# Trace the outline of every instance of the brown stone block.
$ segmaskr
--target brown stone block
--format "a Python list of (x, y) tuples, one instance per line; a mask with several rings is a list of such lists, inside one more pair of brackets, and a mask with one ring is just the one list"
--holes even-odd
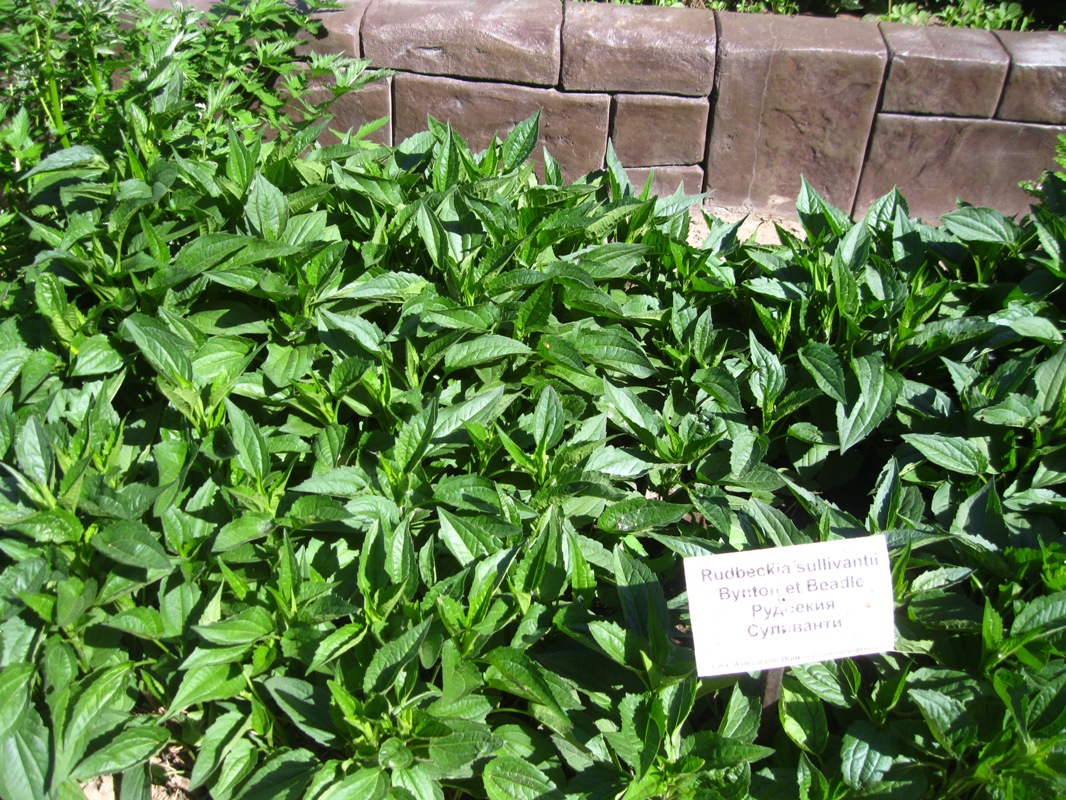
[(715, 19), (710, 11), (686, 8), (623, 6), (606, 3), (567, 2), (563, 27), (562, 87), (569, 91), (609, 91), (708, 96), (713, 88), (716, 40)]
[(315, 16), (321, 21), (322, 26), (318, 34), (312, 38), (309, 35), (312, 50), (322, 54), (339, 53), (355, 57), (361, 57), (360, 30), (364, 15), (372, 0), (339, 0), (343, 8), (318, 11)]
[(991, 32), (984, 30), (884, 23), (881, 27), (890, 51), (890, 61), (880, 110), (888, 112), (991, 118), (995, 113), (1011, 61), (999, 41)]
[(660, 197), (671, 196), (681, 185), (685, 194), (690, 195), (700, 194), (703, 190), (704, 174), (702, 167), (694, 165), (690, 166), (637, 167), (625, 169), (634, 188), (635, 193), (640, 193), (650, 174), (652, 178), (652, 193)]
[(997, 115), (999, 119), (1066, 124), (1066, 32), (1020, 32), (998, 31), (997, 35), (1011, 57), (1011, 67)]
[(779, 213), (792, 208), (803, 175), (830, 203), (845, 209), (852, 205), (877, 104), (888, 52), (876, 25), (850, 20), (724, 13), (719, 16), (721, 39), (717, 57), (719, 75), (707, 164), (707, 180), (711, 203)]
[(991, 120), (966, 120), (955, 118), (917, 117), (880, 114), (877, 120), (855, 207), (856, 214), (863, 215), (875, 200), (897, 187), (908, 202), (912, 216), (931, 221), (956, 207), (956, 198), (975, 205), (991, 207), (1005, 214), (1018, 214), (1027, 211), (1032, 200), (1017, 186), (1021, 180), (1037, 180), (1044, 169), (1052, 168), (1056, 136), (1066, 132), (1066, 127), (1040, 125)]
[(558, 0), (404, 0), (374, 0), (363, 19), (363, 54), (376, 66), (426, 74), (443, 75), (547, 86), (557, 85), (560, 66), (560, 34), (562, 23), (562, 5)]
[(539, 161), (542, 146), (558, 161), (567, 179), (572, 180), (602, 167), (605, 153), (609, 120), (610, 96), (603, 94), (564, 93), (554, 90), (399, 73), (394, 79), (394, 136), (397, 143), (426, 128), (427, 114), (442, 122), (449, 122), (474, 151), (486, 149), (495, 133), (502, 139), (517, 124), (540, 110), (540, 142), (534, 154)]
[(611, 136), (615, 152), (622, 164), (636, 166), (683, 165), (701, 162), (704, 158), (709, 106), (707, 99), (654, 95), (619, 95), (615, 100), (615, 114)]

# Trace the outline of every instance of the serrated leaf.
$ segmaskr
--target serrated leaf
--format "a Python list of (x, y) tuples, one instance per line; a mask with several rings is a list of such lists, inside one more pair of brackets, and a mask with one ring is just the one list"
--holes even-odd
[(852, 367), (858, 381), (860, 395), (850, 408), (838, 403), (836, 413), (840, 452), (844, 453), (865, 438), (890, 415), (903, 385), (902, 377), (894, 370), (886, 369), (880, 357), (853, 358)]
[(385, 771), (378, 767), (365, 767), (349, 775), (336, 783), (330, 785), (320, 794), (316, 796), (315, 800), (385, 800), (388, 794), (388, 782)]
[(845, 375), (839, 358), (834, 350), (827, 345), (816, 342), (810, 342), (798, 351), (799, 360), (810, 374), (821, 391), (839, 403), (846, 403)]
[(319, 763), (319, 758), (307, 750), (301, 748), (293, 750), (276, 750), (266, 758), (247, 780), (236, 797), (242, 800), (299, 800)]
[(159, 612), (155, 608), (147, 607), (134, 607), (125, 609), (105, 620), (104, 624), (108, 626), (131, 634), (140, 638), (155, 640), (162, 639), (165, 633), (163, 620)]
[(543, 453), (557, 444), (563, 437), (565, 417), (562, 405), (557, 392), (549, 384), (542, 392), (534, 411), (534, 439), (538, 452)]
[(330, 692), (324, 688), (293, 677), (276, 675), (266, 679), (263, 684), (275, 701), (290, 718), (297, 728), (317, 742), (327, 747), (340, 747), (342, 743), (330, 714)]
[(289, 212), (287, 200), (280, 190), (259, 173), (254, 178), (245, 208), (245, 218), (252, 230), (264, 239), (271, 241), (277, 241), (281, 239), (288, 221)]
[(779, 714), (783, 730), (790, 739), (803, 750), (816, 755), (821, 754), (827, 745), (829, 736), (828, 726), (824, 708), (820, 699), (802, 687), (795, 691), (786, 685), (782, 685), (779, 701)]
[(430, 629), (433, 619), (427, 619), (407, 630), (398, 637), (382, 645), (375, 653), (365, 672), (363, 682), (363, 691), (369, 693), (383, 691), (392, 684), (396, 676), (417, 654)]
[(637, 378), (648, 378), (655, 374), (655, 369), (638, 341), (627, 329), (613, 328), (584, 328), (573, 337), (572, 343), (580, 355), (588, 361), (612, 373)]
[[(53, 786), (57, 786), (68, 778), (72, 769), (81, 759), (95, 732), (98, 720), (120, 702), (128, 690), (134, 666), (128, 662), (88, 676), (86, 687), (78, 697), (65, 723), (61, 728), (61, 743), (57, 750), (52, 778)], [(55, 733), (58, 739), (60, 730)]]
[(508, 647), (497, 647), (484, 658), (498, 673), (501, 685), (514, 694), (539, 704), (546, 712), (552, 728), (558, 732), (565, 734), (572, 726), (570, 720), (553, 693), (543, 673), (543, 667), (519, 650)]
[(191, 384), (193, 376), (192, 362), (188, 353), (188, 344), (168, 330), (158, 321), (140, 314), (134, 314), (123, 321), (122, 328), (128, 333), (151, 366), (164, 377), (174, 384), (187, 386)]
[(691, 511), (691, 507), (684, 504), (641, 498), (628, 498), (608, 506), (598, 519), (598, 527), (606, 532), (619, 534), (639, 532), (675, 524)]
[(935, 434), (903, 434), (902, 439), (913, 446), (928, 460), (946, 469), (966, 475), (980, 475), (988, 470), (988, 458), (975, 443), (965, 438)]
[(562, 796), (548, 777), (535, 766), (527, 761), (509, 756), (497, 756), (486, 765), (482, 778), (489, 800), (562, 800)]
[(888, 735), (864, 720), (852, 724), (843, 736), (840, 753), (842, 777), (848, 786), (857, 790), (867, 790), (881, 782), (885, 773), (892, 764), (893, 760), (891, 743)]
[(750, 386), (761, 409), (766, 413), (774, 406), (775, 402), (785, 387), (785, 372), (778, 358), (755, 339), (754, 331), (749, 331), (749, 347), (754, 370), (750, 379)]
[(833, 662), (814, 662), (809, 664), (792, 667), (790, 671), (793, 676), (797, 678), (804, 687), (826, 702), (839, 707), (850, 707), (854, 702), (850, 694), (846, 689), (839, 672), (839, 667)]
[(1049, 632), (1066, 628), (1066, 592), (1058, 592), (1053, 594), (1038, 597), (1028, 602), (1017, 614), (1011, 629), (1011, 636), (1016, 637), (1042, 629)]
[(271, 634), (276, 630), (274, 618), (265, 608), (254, 606), (208, 625), (193, 626), (193, 630), (206, 641), (220, 645), (236, 645), (254, 642)]
[[(119, 370), (123, 367), (125, 362), (121, 355), (112, 347), (107, 337), (102, 334), (97, 334), (83, 341), (78, 347), (78, 351), (71, 372), (72, 377), (85, 377), (108, 374)], [(0, 366), (0, 375), (4, 371)]]
[(237, 451), (237, 463), (245, 472), (253, 477), (260, 486), (270, 470), (270, 456), (269, 447), (262, 432), (250, 416), (227, 398), (224, 401), (232, 430), (231, 438)]
[(33, 665), (25, 663), (11, 663), (0, 672), (0, 741), (20, 726), (30, 706), (31, 685), (36, 673)]
[(123, 520), (111, 524), (91, 538), (91, 543), (96, 550), (116, 562), (148, 570), (163, 570), (170, 571), (172, 567), (170, 559), (157, 537), (151, 533), (143, 523)]
[(509, 172), (520, 166), (530, 155), (535, 147), (539, 137), (540, 111), (538, 110), (534, 115), (516, 124), (502, 144), (502, 167), (505, 172)]
[(52, 796), (48, 789), (48, 777), (51, 771), (52, 749), (48, 733), (36, 712), (32, 712), (20, 727), (0, 739), (0, 764), (4, 765), (0, 772), (0, 795), (7, 800), (49, 800)]
[(196, 791), (218, 768), (224, 756), (239, 738), (250, 723), (247, 716), (237, 711), (229, 711), (220, 715), (209, 725), (199, 743), (198, 752), (189, 779), (189, 791)]
[(72, 773), (72, 777), (78, 780), (86, 780), (99, 775), (110, 775), (119, 773), (138, 765), (147, 763), (150, 758), (160, 752), (170, 739), (170, 733), (163, 727), (156, 725), (145, 725), (126, 729), (81, 761)]
[(522, 356), (531, 354), (532, 350), (526, 345), (508, 337), (496, 334), (487, 334), (471, 340), (466, 340), (455, 343), (446, 350), (444, 355), (446, 368), (450, 371), (489, 364), (511, 356)]
[(939, 222), (960, 240), (964, 242), (983, 242), (1008, 245), (1013, 244), (1017, 238), (1017, 226), (1001, 213), (990, 208), (966, 207), (941, 215)]
[(245, 680), (239, 668), (233, 665), (211, 665), (188, 670), (172, 700), (169, 709), (160, 720), (166, 720), (171, 718), (192, 706), (218, 700), (234, 697), (246, 688)]

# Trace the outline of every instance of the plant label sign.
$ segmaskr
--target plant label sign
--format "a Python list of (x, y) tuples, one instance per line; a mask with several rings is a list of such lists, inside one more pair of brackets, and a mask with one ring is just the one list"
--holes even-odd
[(773, 668), (886, 651), (894, 648), (893, 587), (886, 540), (882, 535), (861, 538), (688, 558), (684, 562), (698, 676), (705, 677)]

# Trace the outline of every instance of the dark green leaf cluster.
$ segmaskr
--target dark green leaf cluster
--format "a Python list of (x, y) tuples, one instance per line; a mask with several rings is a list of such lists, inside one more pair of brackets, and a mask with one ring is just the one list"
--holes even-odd
[[(195, 790), (215, 798), (502, 798), (1057, 797), (1066, 773), (1066, 500), (1066, 350), (1061, 293), (1066, 247), (1063, 182), (1045, 175), (1033, 213), (1020, 221), (964, 205), (933, 228), (913, 219), (895, 192), (856, 223), (804, 185), (797, 206), (807, 235), (770, 248), (738, 240), (738, 226), (710, 219), (706, 242), (689, 245), (691, 197), (654, 198), (633, 188), (610, 151), (607, 169), (569, 185), (548, 153), (533, 167), (539, 120), (534, 116), (479, 154), (441, 123), (395, 147), (373, 146), (359, 133), (322, 147), (312, 126), (269, 141), (227, 124), (222, 142), (133, 140), (117, 155), (83, 143), (48, 154), (24, 178), (25, 251), (0, 297), (0, 798), (63, 797), (95, 775), (117, 775), (121, 796), (145, 796), (162, 752)], [(898, 639), (892, 653), (790, 669), (773, 706), (752, 675), (695, 678), (682, 557), (885, 533), (893, 553)]]

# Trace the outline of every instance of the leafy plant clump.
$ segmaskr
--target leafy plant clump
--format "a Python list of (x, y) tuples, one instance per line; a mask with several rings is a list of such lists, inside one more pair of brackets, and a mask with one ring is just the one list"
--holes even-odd
[(1002, 30), (1021, 30), (1062, 29), (1066, 22), (1066, 10), (1061, 3), (1049, 3), (1042, 0), (1023, 0), (1016, 2), (989, 0), (919, 0), (915, 2), (898, 2), (894, 0), (596, 0), (628, 5), (704, 8), (723, 11), (793, 15), (800, 14), (831, 16), (842, 14), (867, 16), (893, 22)]
[[(141, 94), (151, 136), (139, 136), (133, 103), (117, 149), (78, 131), (10, 184), (19, 212), (0, 232), (9, 272), (0, 288), (0, 791), (4, 800), (67, 796), (96, 775), (116, 775), (120, 796), (146, 796), (165, 748), (190, 790), (216, 798), (637, 798), (1054, 797), (1066, 773), (1066, 550), (1063, 546), (1066, 392), (1061, 285), (1066, 272), (1066, 183), (1045, 175), (1032, 214), (1019, 222), (965, 205), (932, 228), (910, 217), (904, 199), (893, 192), (856, 223), (803, 184), (797, 207), (807, 235), (770, 248), (738, 241), (738, 226), (714, 221), (702, 247), (688, 245), (690, 197), (653, 198), (631, 186), (612, 152), (605, 170), (568, 185), (547, 152), (541, 182), (529, 160), (539, 135), (536, 116), (478, 154), (441, 123), (395, 147), (374, 146), (359, 132), (325, 147), (308, 121), (274, 129), (258, 95), (239, 102), (207, 148), (170, 113), (196, 90), (167, 80)], [(757, 677), (695, 678), (681, 557), (873, 534), (885, 533), (893, 555), (898, 641), (892, 653), (790, 669), (776, 705), (763, 709)]]

